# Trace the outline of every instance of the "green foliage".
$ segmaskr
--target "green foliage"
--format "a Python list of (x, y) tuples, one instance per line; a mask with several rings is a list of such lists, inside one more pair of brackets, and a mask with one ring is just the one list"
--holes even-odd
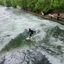
[(11, 0), (5, 0), (7, 8), (8, 6), (9, 8), (12, 4), (11, 5)]
[(43, 10), (44, 8), (44, 4), (43, 0), (38, 0), (38, 1), (35, 5), (35, 11), (39, 12)]
[(54, 11), (63, 11), (64, 9), (64, 0), (0, 0), (0, 5), (2, 5), (6, 4), (7, 7), (10, 7), (11, 6), (15, 8), (18, 6), (19, 6), (23, 9), (28, 10), (39, 13), (41, 13), (41, 11), (45, 13), (48, 13)]
[(22, 7), (22, 0), (16, 0), (18, 6)]
[(32, 10), (30, 11), (35, 11), (35, 6), (38, 0), (29, 0), (31, 1), (28, 0), (28, 4), (27, 5), (28, 9)]
[(19, 0), (11, 0), (12, 7), (16, 8), (17, 6), (17, 1)]
[(4, 5), (4, 0), (0, 0), (0, 5)]
[(21, 0), (21, 8), (26, 9), (27, 9), (27, 0)]

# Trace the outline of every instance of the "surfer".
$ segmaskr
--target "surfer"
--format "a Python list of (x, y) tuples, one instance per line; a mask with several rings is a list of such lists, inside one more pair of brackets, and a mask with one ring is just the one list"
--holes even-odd
[(35, 31), (30, 28), (29, 27), (28, 33), (27, 31), (28, 35), (29, 36), (25, 39), (27, 40), (31, 40), (32, 36), (32, 35), (36, 33), (36, 31)]
[(29, 28), (29, 37), (31, 37), (35, 32), (35, 31)]

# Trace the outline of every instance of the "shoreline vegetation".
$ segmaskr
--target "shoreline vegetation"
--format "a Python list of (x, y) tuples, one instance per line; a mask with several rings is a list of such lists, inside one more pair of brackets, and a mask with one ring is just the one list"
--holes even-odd
[(0, 5), (2, 5), (8, 7), (20, 8), (20, 9), (30, 13), (31, 11), (31, 13), (41, 17), (47, 19), (51, 20), (56, 21), (64, 25), (64, 0), (0, 0)]

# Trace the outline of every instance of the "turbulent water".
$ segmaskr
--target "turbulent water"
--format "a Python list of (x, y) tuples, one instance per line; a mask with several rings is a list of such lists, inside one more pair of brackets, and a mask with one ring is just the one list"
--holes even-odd
[[(64, 64), (64, 26), (58, 23), (52, 21), (46, 20), (45, 20), (41, 18), (25, 12), (18, 9), (13, 9), (12, 7), (10, 8), (0, 6), (0, 61), (2, 60), (2, 56), (3, 58), (5, 55), (6, 59), (4, 63), (5, 64), (21, 64), (17, 62), (19, 62), (19, 60), (14, 60), (16, 59), (11, 60), (10, 57), (15, 55), (15, 59), (17, 55), (19, 58), (19, 56), (23, 58), (23, 55), (22, 57), (23, 53), (22, 53), (24, 49), (25, 50), (35, 50), (41, 53), (46, 56), (46, 57), (49, 61), (51, 64)], [(32, 30), (36, 31), (36, 34), (33, 35), (31, 39), (32, 40), (26, 40), (27, 36), (28, 38), (28, 34), (27, 32), (29, 28), (34, 29)], [(23, 64), (33, 64), (31, 63), (20, 63)], [(16, 51), (20, 51), (22, 54), (20, 54)], [(18, 63), (14, 63), (14, 61), (16, 62)], [(36, 53), (34, 52), (33, 52), (34, 54)], [(37, 56), (38, 57), (41, 55)], [(3, 64), (2, 62), (1, 64)], [(37, 64), (36, 62), (35, 64)], [(41, 64), (40, 62), (39, 64)], [(8, 62), (10, 63), (7, 63)]]

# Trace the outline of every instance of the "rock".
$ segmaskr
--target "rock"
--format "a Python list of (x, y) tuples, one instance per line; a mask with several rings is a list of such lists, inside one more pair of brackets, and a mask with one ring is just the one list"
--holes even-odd
[(41, 10), (41, 13), (44, 17), (44, 14)]
[(5, 62), (3, 59), (4, 63), (1, 62), (1, 64), (50, 64), (48, 60), (45, 56), (45, 54), (44, 56), (41, 52), (32, 50), (23, 50), (22, 52), (18, 51), (11, 54), (6, 55), (5, 58)]
[(51, 19), (55, 17), (54, 16), (53, 14), (48, 14), (49, 17), (51, 17)]
[(49, 16), (54, 17), (54, 15), (52, 14), (48, 14)]

